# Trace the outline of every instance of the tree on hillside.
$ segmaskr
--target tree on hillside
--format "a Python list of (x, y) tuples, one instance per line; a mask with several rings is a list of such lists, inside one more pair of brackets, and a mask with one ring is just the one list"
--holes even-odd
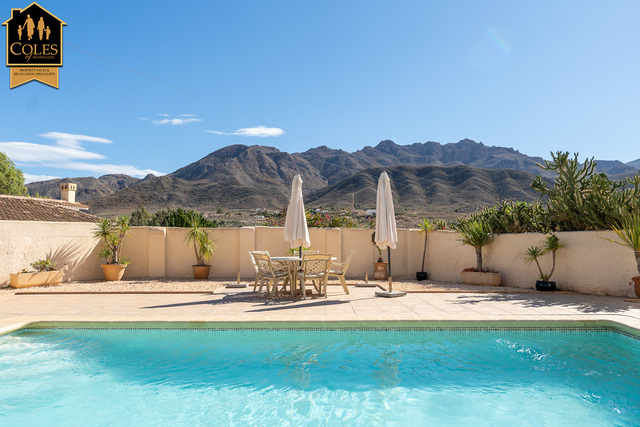
[(16, 195), (21, 196), (27, 195), (28, 191), (24, 184), (24, 177), (22, 171), (16, 168), (15, 165), (7, 155), (0, 151), (0, 194)]

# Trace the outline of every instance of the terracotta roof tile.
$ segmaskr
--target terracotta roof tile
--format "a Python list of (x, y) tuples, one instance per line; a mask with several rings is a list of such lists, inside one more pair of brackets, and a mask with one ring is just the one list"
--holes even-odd
[(0, 220), (33, 221), (72, 222), (95, 222), (100, 219), (93, 215), (82, 212), (76, 209), (83, 209), (89, 207), (84, 205), (60, 200), (23, 197), (16, 196), (0, 195)]
[(55, 199), (34, 197), (17, 196), (9, 195), (4, 195), (0, 194), (0, 197), (6, 198), (19, 199), (29, 200), (34, 202), (38, 202), (50, 204), (60, 206), (81, 209), (89, 209), (90, 206), (78, 203), (74, 203), (59, 199)]

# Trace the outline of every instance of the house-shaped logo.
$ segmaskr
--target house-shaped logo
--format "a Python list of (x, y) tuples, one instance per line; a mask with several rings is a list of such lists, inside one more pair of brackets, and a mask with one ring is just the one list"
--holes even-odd
[(63, 27), (67, 24), (35, 2), (23, 9), (11, 9), (11, 18), (1, 24), (6, 27), (6, 65), (11, 68), (11, 78), (10, 87), (12, 88), (32, 80), (37, 80), (58, 88), (58, 67), (62, 67)]

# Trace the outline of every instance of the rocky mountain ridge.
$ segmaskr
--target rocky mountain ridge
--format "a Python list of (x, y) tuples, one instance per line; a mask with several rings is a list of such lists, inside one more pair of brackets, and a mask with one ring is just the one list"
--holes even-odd
[[(118, 209), (125, 213), (142, 205), (160, 208), (175, 206), (198, 208), (218, 206), (240, 207), (283, 207), (288, 199), (292, 177), (299, 172), (304, 182), (303, 189), (309, 203), (325, 206), (341, 206), (345, 204), (371, 204), (370, 196), (371, 188), (375, 193), (375, 182), (371, 181), (371, 173), (379, 173), (382, 169), (393, 170), (406, 185), (397, 187), (397, 199), (406, 207), (428, 203), (431, 199), (444, 207), (446, 195), (451, 195), (457, 206), (475, 206), (476, 201), (495, 202), (497, 197), (509, 197), (521, 200), (534, 200), (529, 185), (535, 174), (551, 176), (536, 165), (544, 159), (525, 155), (512, 148), (489, 146), (467, 139), (444, 145), (433, 141), (399, 146), (388, 139), (373, 147), (368, 146), (352, 153), (323, 146), (300, 153), (283, 152), (274, 147), (237, 145), (224, 147), (165, 176), (157, 177), (152, 175), (139, 179), (123, 175), (106, 175), (99, 178), (73, 178), (78, 185), (77, 201), (89, 204), (96, 213), (112, 211)], [(640, 159), (627, 165), (618, 161), (599, 161), (596, 169), (617, 178), (635, 173)], [(52, 180), (28, 184), (29, 191), (55, 198), (59, 197), (59, 183), (64, 180)], [(498, 175), (509, 182), (508, 188), (499, 190)], [(465, 174), (475, 177), (469, 182), (458, 178)]]

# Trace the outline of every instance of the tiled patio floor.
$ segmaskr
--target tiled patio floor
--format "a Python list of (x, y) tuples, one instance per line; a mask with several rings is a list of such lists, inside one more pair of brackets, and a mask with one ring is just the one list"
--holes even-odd
[(627, 302), (621, 297), (594, 296), (577, 294), (545, 293), (502, 294), (496, 293), (417, 293), (391, 299), (375, 297), (376, 288), (362, 288), (350, 287), (350, 295), (345, 295), (339, 286), (331, 286), (327, 299), (316, 296), (305, 300), (288, 298), (268, 299), (252, 294), (249, 289), (221, 289), (215, 293), (175, 294), (102, 294), (38, 295), (0, 295), (0, 332), (6, 332), (34, 321), (131, 322), (165, 322), (170, 321), (193, 322), (287, 322), (310, 321), (318, 322), (345, 321), (525, 321), (539, 320), (552, 321), (586, 320), (613, 321), (640, 330), (640, 304)]

